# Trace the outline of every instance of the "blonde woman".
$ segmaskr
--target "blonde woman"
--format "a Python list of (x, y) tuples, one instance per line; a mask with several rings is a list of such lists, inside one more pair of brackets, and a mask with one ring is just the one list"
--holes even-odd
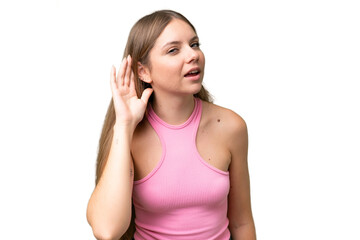
[(246, 124), (242, 118), (232, 111), (213, 104), (209, 95), (202, 84), (204, 73), (205, 59), (194, 27), (185, 17), (174, 11), (164, 10), (155, 12), (140, 19), (131, 30), (125, 50), (124, 57), (117, 74), (115, 67), (111, 68), (110, 76), (112, 95), (112, 100), (108, 109), (100, 139), (96, 173), (96, 186), (88, 203), (87, 218), (97, 239), (136, 239), (207, 240), (212, 239), (227, 240), (231, 238), (235, 240), (255, 240), (255, 228), (251, 209), (249, 179), (247, 160), (248, 141)]

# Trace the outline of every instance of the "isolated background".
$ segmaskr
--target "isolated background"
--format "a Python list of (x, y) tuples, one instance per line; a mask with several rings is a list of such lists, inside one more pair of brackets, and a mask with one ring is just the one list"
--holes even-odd
[(1, 1), (0, 8), (0, 231), (1, 239), (93, 239), (91, 230), (86, 220), (86, 205), (94, 186), (95, 162), (99, 137), (106, 109), (110, 100), (109, 73), (111, 65), (119, 66), (130, 27), (141, 17), (159, 9), (172, 9), (183, 13), (197, 28), (206, 58), (205, 85), (215, 97), (215, 103), (234, 110), (247, 121), (249, 133), (249, 163), (253, 212), (259, 239), (281, 240), (296, 239), (360, 239), (359, 175), (360, 147), (360, 87), (360, 10), (358, 1), (340, 0), (335, 1), (315, 0), (291, 1), (281, 0), (221, 1)]

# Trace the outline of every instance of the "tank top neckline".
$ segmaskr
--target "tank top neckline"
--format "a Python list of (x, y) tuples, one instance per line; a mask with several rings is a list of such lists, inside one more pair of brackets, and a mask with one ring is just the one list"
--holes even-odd
[(199, 110), (201, 102), (201, 100), (195, 97), (194, 98), (194, 108), (191, 114), (187, 120), (181, 124), (177, 125), (173, 125), (168, 123), (163, 120), (156, 114), (151, 105), (150, 103), (148, 106), (148, 117), (150, 117), (157, 122), (163, 126), (170, 129), (180, 129), (184, 128), (188, 125), (190, 124), (197, 114), (197, 113)]

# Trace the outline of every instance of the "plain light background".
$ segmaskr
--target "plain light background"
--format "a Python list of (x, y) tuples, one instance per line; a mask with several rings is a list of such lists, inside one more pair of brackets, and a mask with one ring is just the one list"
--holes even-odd
[(111, 65), (119, 66), (130, 28), (140, 17), (160, 9), (171, 9), (181, 12), (196, 26), (206, 59), (204, 84), (215, 97), (215, 103), (233, 110), (247, 120), (249, 135), (249, 165), (251, 181), (252, 204), (258, 239), (282, 240), (295, 239), (360, 239), (360, 196), (359, 192), (360, 130), (359, 92), (360, 72), (360, 10), (358, 1), (341, 0), (335, 1), (316, 0), (290, 1), (281, 0), (225, 1), (1, 1), (0, 6), (0, 207), (0, 239), (94, 239), (86, 218), (86, 205), (94, 186), (96, 156), (99, 136), (107, 107), (111, 98), (109, 75)]

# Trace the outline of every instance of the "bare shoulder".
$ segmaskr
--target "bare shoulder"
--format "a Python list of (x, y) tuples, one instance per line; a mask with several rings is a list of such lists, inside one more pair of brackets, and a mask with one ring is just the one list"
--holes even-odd
[(227, 108), (222, 107), (212, 103), (203, 102), (203, 115), (205, 122), (214, 123), (210, 125), (218, 125), (221, 129), (230, 139), (234, 137), (239, 137), (239, 135), (246, 135), (247, 131), (247, 126), (245, 121), (240, 115), (233, 111)]
[[(204, 122), (206, 122), (209, 128), (214, 129), (210, 131), (214, 134), (219, 142), (219, 144), (223, 144), (229, 153), (231, 157), (231, 162), (245, 163), (247, 154), (248, 144), (248, 139), (247, 126), (245, 121), (240, 115), (233, 111), (229, 109), (219, 106), (215, 104), (209, 103), (204, 102), (203, 107), (203, 112)], [(232, 168), (230, 166), (230, 173)]]

